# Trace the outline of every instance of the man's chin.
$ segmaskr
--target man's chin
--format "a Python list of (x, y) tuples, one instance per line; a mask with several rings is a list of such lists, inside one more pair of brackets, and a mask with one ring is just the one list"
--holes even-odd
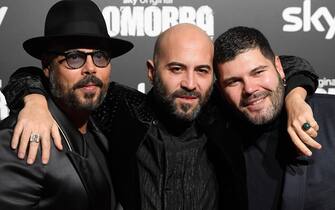
[(273, 120), (268, 118), (270, 117), (266, 115), (261, 113), (249, 113), (245, 114), (247, 113), (244, 114), (245, 116), (248, 120), (249, 121), (253, 124), (256, 125), (263, 125), (267, 124)]
[(200, 110), (197, 109), (197, 107), (192, 107), (186, 110), (185, 111), (185, 107), (184, 109), (179, 107), (176, 111), (175, 114), (179, 120), (180, 119), (186, 121), (193, 121), (197, 116)]

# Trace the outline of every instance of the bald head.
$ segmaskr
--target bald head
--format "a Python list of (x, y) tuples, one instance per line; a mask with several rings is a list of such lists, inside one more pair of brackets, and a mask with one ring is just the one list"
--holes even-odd
[(170, 28), (161, 34), (156, 41), (154, 55), (154, 60), (147, 60), (148, 76), (153, 85), (153, 92), (156, 96), (157, 100), (161, 101), (167, 110), (172, 114), (179, 119), (190, 121), (195, 119), (203, 106), (207, 101), (211, 92), (213, 83), (213, 66), (212, 68), (214, 50), (212, 41), (204, 31), (194, 25), (188, 24), (180, 24)]
[(173, 26), (160, 34), (157, 39), (155, 45), (153, 58), (156, 65), (161, 55), (165, 53), (165, 51), (175, 47), (176, 46), (184, 45), (186, 47), (191, 47), (195, 45), (198, 45), (204, 48), (208, 48), (213, 53), (214, 49), (212, 41), (204, 30), (195, 25), (187, 23), (184, 23)]

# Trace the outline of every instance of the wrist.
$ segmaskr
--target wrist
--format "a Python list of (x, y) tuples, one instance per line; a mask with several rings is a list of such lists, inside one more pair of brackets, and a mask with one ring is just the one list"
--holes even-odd
[(24, 102), (25, 106), (32, 106), (47, 107), (47, 103), (46, 99), (43, 95), (39, 94), (29, 94), (24, 97)]
[(305, 100), (307, 96), (307, 92), (304, 88), (300, 87), (297, 87), (295, 88), (289, 92), (285, 98), (285, 101), (286, 103), (292, 100), (294, 100), (294, 101), (299, 99), (304, 100)]

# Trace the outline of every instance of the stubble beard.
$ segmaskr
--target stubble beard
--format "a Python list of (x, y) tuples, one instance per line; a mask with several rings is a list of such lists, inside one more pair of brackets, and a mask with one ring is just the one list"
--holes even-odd
[(284, 94), (285, 90), (282, 79), (278, 75), (278, 84), (275, 90), (271, 92), (272, 91), (265, 91), (259, 94), (263, 94), (268, 95), (269, 99), (270, 99), (271, 105), (263, 110), (259, 113), (255, 115), (250, 114), (248, 110), (247, 109), (243, 109), (241, 110), (243, 114), (252, 124), (257, 125), (262, 125), (270, 123), (275, 120), (280, 113), (282, 109), (284, 101)]
[[(99, 79), (92, 75), (86, 76), (81, 80), (71, 87), (66, 87), (57, 77), (53, 72), (50, 72), (50, 76), (49, 81), (50, 91), (53, 97), (63, 105), (65, 105), (67, 109), (79, 110), (88, 111), (92, 111), (99, 107), (103, 101), (107, 93), (108, 86), (104, 85)], [(93, 82), (98, 83), (101, 89), (100, 93), (96, 96), (97, 93), (85, 93), (81, 100), (79, 95), (76, 94), (75, 90), (84, 84), (89, 82)]]
[[(165, 107), (168, 111), (170, 113), (178, 119), (190, 122), (196, 119), (196, 118), (199, 114), (203, 106), (208, 100), (213, 88), (211, 84), (211, 86), (209, 90), (204, 94), (204, 97), (200, 92), (194, 91), (190, 91), (183, 89), (179, 89), (174, 92), (170, 94), (168, 94), (167, 90), (165, 87), (158, 74), (156, 74), (154, 78), (153, 85), (153, 90), (155, 95), (160, 102), (162, 102)], [(198, 102), (194, 108), (191, 104), (187, 103), (182, 103), (178, 106), (176, 99), (178, 95), (195, 96), (198, 98)], [(193, 107), (193, 110), (191, 110), (192, 108)]]

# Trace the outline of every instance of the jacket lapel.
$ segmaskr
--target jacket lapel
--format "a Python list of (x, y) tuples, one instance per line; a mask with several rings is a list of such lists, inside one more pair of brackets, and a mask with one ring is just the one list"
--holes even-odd
[[(98, 190), (101, 192), (108, 192), (110, 186), (101, 186), (105, 189), (97, 189), (96, 183), (94, 181), (93, 175), (97, 177), (101, 178), (105, 177), (110, 185), (111, 183), (110, 176), (106, 168), (90, 163), (89, 165), (87, 158), (82, 156), (78, 152), (78, 148), (82, 147), (83, 141), (82, 137), (79, 131), (75, 128), (71, 122), (66, 116), (56, 105), (49, 97), (48, 102), (49, 109), (57, 123), (61, 133), (63, 141), (63, 146), (65, 142), (66, 148), (66, 154), (79, 176), (88, 196), (88, 198), (90, 201), (91, 208), (95, 208), (99, 206), (110, 205), (110, 200), (106, 200), (105, 197), (98, 197), (102, 194), (95, 191)], [(107, 139), (100, 134), (98, 134), (96, 126), (90, 122), (92, 128), (93, 134), (96, 138), (94, 140), (98, 140), (97, 144), (101, 147), (103, 152), (107, 151), (108, 145)], [(99, 154), (94, 154), (94, 158), (96, 158), (97, 162), (105, 161), (102, 153), (97, 153)], [(89, 155), (93, 155), (91, 151)], [(101, 171), (103, 171), (103, 177)]]
[(105, 176), (107, 179), (107, 180), (111, 187), (112, 186), (112, 182), (110, 174), (109, 168), (103, 167), (110, 164), (107, 160), (108, 159), (110, 150), (109, 151), (109, 146), (107, 138), (106, 138), (91, 119), (90, 121), (90, 125), (91, 131), (95, 137), (96, 142), (98, 146), (102, 152), (98, 153), (95, 154), (95, 159), (96, 157), (98, 163), (103, 163), (101, 167), (100, 167), (103, 172), (104, 172)]
[(197, 121), (205, 130), (208, 140), (208, 155), (215, 168), (220, 188), (220, 209), (247, 209), (247, 199), (246, 176), (245, 162), (243, 152), (243, 148), (239, 138), (236, 138), (227, 114), (225, 107), (221, 107), (220, 98), (222, 97), (214, 90), (211, 99), (202, 110), (202, 112)]

